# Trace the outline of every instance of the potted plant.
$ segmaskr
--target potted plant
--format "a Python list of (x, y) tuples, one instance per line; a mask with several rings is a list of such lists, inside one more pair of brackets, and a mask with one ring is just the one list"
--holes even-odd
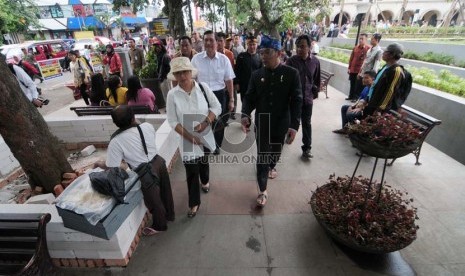
[(158, 78), (158, 66), (157, 57), (156, 53), (152, 47), (148, 52), (146, 56), (146, 63), (144, 67), (137, 73), (141, 81), (142, 86), (150, 89), (154, 93), (156, 101), (156, 106), (159, 108), (164, 108), (166, 105), (161, 91), (160, 82)]
[(333, 239), (353, 249), (364, 252), (380, 254), (396, 251), (406, 247), (416, 239), (416, 233), (419, 227), (414, 223), (417, 218), (416, 208), (411, 206), (412, 199), (404, 199), (401, 191), (386, 187), (382, 187), (380, 183), (374, 183), (376, 189), (366, 189), (370, 184), (370, 179), (362, 177), (354, 177), (352, 181), (350, 177), (337, 177), (331, 175), (328, 183), (316, 189), (311, 198), (310, 202), (313, 213), (320, 224)]
[[(402, 192), (385, 185), (384, 176), (387, 159), (401, 157), (411, 152), (419, 146), (421, 133), (419, 129), (400, 117), (392, 114), (372, 115), (361, 121), (349, 126), (349, 136), (352, 142), (362, 153), (376, 157), (375, 163), (370, 179), (362, 176), (356, 177), (355, 174), (361, 159), (361, 155), (352, 177), (336, 177), (331, 175), (328, 183), (318, 188), (313, 194), (310, 202), (314, 215), (322, 227), (336, 240), (356, 250), (371, 253), (386, 253), (399, 250), (407, 246), (416, 239), (416, 232), (419, 227), (415, 225), (416, 209), (408, 204), (414, 199), (404, 199)], [(373, 178), (378, 158), (386, 158), (381, 180), (378, 184)]]
[(353, 145), (364, 153), (374, 157), (393, 159), (404, 156), (416, 149), (421, 144), (421, 130), (399, 116), (389, 113), (385, 113), (367, 117), (363, 120), (355, 124), (350, 124), (348, 128), (349, 137)]

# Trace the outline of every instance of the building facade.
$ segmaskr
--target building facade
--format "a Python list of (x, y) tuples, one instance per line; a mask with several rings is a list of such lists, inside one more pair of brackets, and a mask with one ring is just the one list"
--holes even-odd
[[(341, 15), (343, 24), (348, 21), (352, 22), (355, 26), (359, 22), (360, 18), (364, 18), (367, 13), (369, 22), (384, 20), (393, 23), (409, 25), (417, 23), (427, 22), (429, 26), (436, 26), (446, 21), (451, 25), (462, 25), (464, 20), (463, 16), (465, 7), (465, 0), (443, 0), (441, 1), (429, 0), (341, 0), (332, 0), (330, 6), (333, 9), (326, 23), (333, 22), (338, 23)], [(406, 3), (404, 12), (402, 14), (402, 8), (404, 3)]]

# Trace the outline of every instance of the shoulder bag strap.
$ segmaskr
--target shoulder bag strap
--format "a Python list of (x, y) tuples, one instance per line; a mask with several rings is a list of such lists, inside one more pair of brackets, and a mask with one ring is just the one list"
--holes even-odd
[(208, 106), (208, 108), (210, 108), (210, 104), (208, 99), (206, 95), (206, 93), (203, 87), (200, 82), (198, 84), (203, 94)]
[(139, 132), (141, 139), (145, 154), (146, 154), (148, 162), (150, 162), (148, 155), (148, 152), (144, 136), (141, 127), (140, 129), (140, 125), (137, 125), (137, 128)]

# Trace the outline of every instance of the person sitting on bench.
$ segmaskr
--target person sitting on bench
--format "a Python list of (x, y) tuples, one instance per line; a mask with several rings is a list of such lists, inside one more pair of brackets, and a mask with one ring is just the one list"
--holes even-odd
[(334, 133), (341, 134), (347, 134), (347, 124), (353, 122), (357, 119), (361, 119), (363, 115), (363, 110), (367, 104), (368, 100), (367, 98), (370, 87), (371, 87), (376, 76), (376, 73), (372, 70), (365, 72), (363, 76), (362, 81), (363, 85), (365, 86), (358, 100), (352, 105), (343, 105), (341, 108), (342, 128), (333, 131)]
[(165, 161), (158, 153), (156, 145), (156, 133), (154, 128), (151, 124), (146, 122), (139, 124), (136, 121), (132, 108), (126, 105), (121, 105), (114, 108), (111, 113), (114, 124), (119, 128), (112, 136), (107, 151), (107, 157), (106, 161), (98, 161), (93, 166), (105, 169), (112, 167), (119, 167), (123, 159), (127, 162), (132, 169), (139, 172), (139, 166), (149, 162), (151, 170), (151, 174), (149, 178), (141, 175), (141, 187), (146, 207), (152, 215), (152, 226), (143, 228), (143, 234), (147, 236), (153, 235), (161, 231), (167, 231), (167, 221), (174, 221), (175, 217), (173, 200), (170, 180)]

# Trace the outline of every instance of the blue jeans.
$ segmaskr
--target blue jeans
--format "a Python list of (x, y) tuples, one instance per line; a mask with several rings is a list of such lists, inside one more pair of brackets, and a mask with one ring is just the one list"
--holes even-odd
[(350, 105), (343, 105), (341, 108), (342, 127), (343, 129), (345, 125), (346, 126), (347, 123), (352, 123), (355, 119), (359, 119), (362, 118), (362, 112), (351, 113), (347, 113), (347, 110), (352, 106)]

